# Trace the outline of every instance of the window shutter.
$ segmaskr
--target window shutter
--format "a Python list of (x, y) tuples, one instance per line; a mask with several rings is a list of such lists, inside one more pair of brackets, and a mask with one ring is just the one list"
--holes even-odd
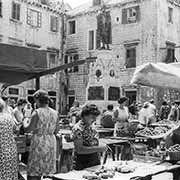
[(140, 11), (140, 7), (138, 6), (136, 6), (136, 9), (135, 7), (137, 15), (136, 18), (137, 21), (140, 21), (140, 15), (141, 17)]
[(40, 16), (42, 16), (40, 12), (37, 12), (37, 26), (40, 27), (41, 27), (41, 21), (42, 17)]
[(97, 29), (96, 32), (96, 47), (97, 49), (100, 48), (101, 44), (100, 33)]
[(53, 24), (53, 22), (54, 24), (53, 19), (54, 21), (53, 16), (51, 16), (50, 20), (50, 24), (51, 28), (50, 26), (51, 31), (55, 30), (52, 28), (54, 27)]
[(89, 48), (87, 49), (92, 50), (94, 49), (94, 31), (89, 31)]
[(15, 19), (15, 18), (16, 14), (15, 16), (16, 10), (15, 3), (13, 1), (12, 6), (12, 18)]
[(17, 10), (16, 8), (17, 14), (17, 20), (20, 20), (20, 4), (16, 4)]
[(0, 17), (2, 17), (2, 1), (0, 0)]
[(56, 18), (55, 24), (56, 28), (56, 32), (58, 32), (59, 26), (59, 20), (57, 16)]
[(27, 9), (27, 24), (29, 24), (30, 26), (31, 22), (31, 13), (30, 9)]
[(127, 9), (122, 9), (122, 24), (127, 24), (128, 23), (127, 20)]

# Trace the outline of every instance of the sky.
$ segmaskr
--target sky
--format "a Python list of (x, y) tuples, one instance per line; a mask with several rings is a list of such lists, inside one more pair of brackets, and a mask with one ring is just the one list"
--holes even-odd
[(66, 2), (70, 4), (72, 8), (76, 7), (89, 1), (90, 0), (64, 0), (64, 2)]

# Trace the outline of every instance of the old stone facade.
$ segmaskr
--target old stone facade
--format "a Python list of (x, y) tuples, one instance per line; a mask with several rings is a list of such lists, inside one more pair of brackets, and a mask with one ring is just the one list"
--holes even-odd
[[(95, 0), (87, 4), (83, 5), (68, 12), (67, 17), (67, 21), (66, 54), (65, 63), (71, 61), (75, 61), (74, 55), (79, 59), (83, 59), (97, 57), (96, 62), (79, 66), (76, 70), (67, 70), (68, 86), (68, 98), (70, 105), (75, 97), (82, 104), (88, 101), (98, 103), (103, 101), (103, 97), (98, 98), (94, 102), (90, 96), (88, 99), (88, 88), (91, 86), (99, 86), (108, 87), (111, 81), (108, 76), (110, 72), (114, 71), (116, 75), (114, 75), (116, 86), (120, 88), (120, 95), (125, 95), (129, 97), (131, 101), (135, 100), (142, 102), (153, 98), (159, 102), (164, 98), (170, 98), (169, 94), (169, 90), (161, 90), (143, 87), (135, 87), (130, 85), (130, 81), (136, 67), (144, 63), (153, 62), (163, 62), (170, 63), (180, 59), (180, 49), (176, 47), (180, 45), (180, 22), (180, 2), (176, 0), (105, 0)], [(111, 21), (111, 30), (109, 31), (112, 42), (109, 43), (109, 48), (99, 47), (98, 43), (101, 40), (97, 34), (98, 27), (97, 18), (103, 12), (109, 13)], [(99, 96), (103, 96), (107, 104), (109, 101), (105, 94), (109, 93), (108, 90), (104, 90), (107, 92), (103, 95), (100, 92)], [(103, 80), (101, 76), (107, 77)], [(118, 91), (114, 91), (115, 95)], [(109, 59), (106, 58), (108, 55)]]
[[(47, 51), (47, 59), (44, 60), (48, 62), (48, 69), (56, 66), (60, 63), (59, 60), (61, 57), (61, 25), (61, 11), (58, 5), (55, 7), (48, 3), (51, 1), (29, 0), (0, 0), (0, 42), (15, 45), (22, 46), (26, 46), (30, 48), (42, 49)], [(57, 108), (58, 108), (59, 91), (59, 77), (57, 72), (55, 75), (49, 75), (41, 78), (41, 88), (47, 90)], [(32, 95), (35, 90), (35, 80), (32, 80), (21, 84), (17, 86), (9, 87), (6, 92), (9, 95), (16, 100), (20, 97), (28, 97), (29, 101), (33, 101)]]

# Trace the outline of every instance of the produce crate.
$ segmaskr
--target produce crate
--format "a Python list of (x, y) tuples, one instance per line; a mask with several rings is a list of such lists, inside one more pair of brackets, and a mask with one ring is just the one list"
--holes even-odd
[(27, 151), (26, 142), (26, 136), (19, 136), (15, 137), (15, 138), (17, 146), (17, 149), (18, 153), (25, 153)]

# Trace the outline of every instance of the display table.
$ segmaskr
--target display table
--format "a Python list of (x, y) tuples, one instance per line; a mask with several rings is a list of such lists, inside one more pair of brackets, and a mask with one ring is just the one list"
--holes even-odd
[[(123, 174), (123, 173), (116, 172), (114, 177), (110, 179), (115, 180), (136, 180), (147, 179), (151, 179), (152, 177), (153, 176), (164, 173), (169, 172), (174, 173), (178, 171), (180, 171), (180, 165), (174, 165), (167, 163), (163, 163), (158, 165), (158, 163), (151, 163), (137, 162), (133, 161), (129, 163), (136, 168), (134, 172), (132, 173)], [(96, 166), (96, 167), (89, 168), (81, 171), (72, 171), (68, 173), (64, 174), (58, 174), (53, 176), (52, 179), (55, 180), (85, 180), (83, 177), (84, 174), (88, 172), (97, 171), (95, 170), (100, 169), (100, 166)], [(111, 166), (113, 166), (113, 163), (111, 163)], [(176, 177), (174, 177), (174, 180), (176, 180)]]

